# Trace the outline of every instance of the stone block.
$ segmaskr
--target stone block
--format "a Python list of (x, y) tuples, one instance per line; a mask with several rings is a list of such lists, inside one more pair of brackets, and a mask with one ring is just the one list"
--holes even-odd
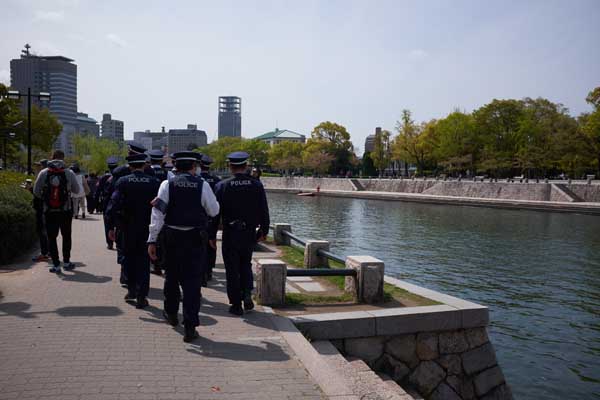
[(496, 387), (499, 386), (505, 382), (505, 379), (501, 370), (499, 366), (496, 366), (489, 369), (483, 371), (476, 375), (473, 382), (474, 382), (475, 391), (478, 396), (482, 396), (486, 394)]
[(464, 331), (460, 330), (461, 331), (442, 332), (439, 336), (439, 350), (441, 354), (461, 353), (469, 349), (468, 343), (465, 336)]
[(491, 343), (488, 342), (484, 345), (464, 353), (461, 356), (464, 371), (469, 375), (476, 373), (496, 365), (497, 361), (494, 349)]
[(370, 304), (383, 301), (383, 295), (384, 273), (385, 268), (383, 261), (370, 256), (348, 256), (346, 260), (346, 268), (357, 270), (357, 298), (359, 302)]
[(507, 384), (503, 384), (490, 392), (486, 395), (480, 398), (482, 400), (512, 400), (513, 398), (512, 393), (510, 389)]
[(467, 329), (465, 332), (468, 344), (470, 349), (478, 347), (488, 342), (489, 340), (486, 328), (474, 328), (472, 329)]
[(460, 311), (452, 307), (445, 305), (437, 305), (433, 306), (409, 307), (401, 308), (385, 309), (370, 311), (368, 312), (376, 318), (377, 326), (377, 335), (398, 335), (410, 333), (439, 331), (460, 329), (461, 323), (461, 318)]
[(416, 352), (416, 336), (411, 334), (409, 335), (397, 336), (388, 341), (385, 346), (385, 352), (394, 358), (405, 363), (411, 368), (415, 368), (418, 364), (419, 361)]
[(442, 382), (435, 390), (431, 395), (430, 400), (462, 400), (460, 396), (448, 385)]
[(459, 375), (462, 371), (462, 364), (460, 356), (453, 354), (445, 355), (440, 357), (437, 361), (447, 372), (450, 375)]
[(366, 338), (353, 338), (345, 340), (345, 351), (347, 355), (360, 358), (368, 364), (371, 365), (383, 355), (385, 337), (368, 337)]
[(287, 266), (283, 261), (274, 259), (258, 259), (256, 268), (257, 272), (256, 280), (257, 282), (257, 295), (259, 303), (265, 305), (281, 305), (285, 303), (285, 290), (287, 271)]
[(394, 381), (398, 382), (398, 383), (403, 381), (410, 373), (410, 368), (405, 364), (401, 362), (400, 362), (394, 367), (394, 371), (392, 375)]
[(467, 307), (461, 309), (462, 321), (462, 328), (486, 327), (489, 323), (489, 315), (488, 308), (484, 306), (477, 305), (476, 307)]
[(439, 354), (438, 351), (438, 335), (435, 333), (427, 332), (418, 334), (416, 338), (416, 347), (417, 355), (420, 360), (432, 360), (437, 358)]
[(411, 374), (408, 381), (417, 388), (420, 394), (427, 396), (436, 388), (445, 377), (446, 375), (443, 369), (436, 363), (432, 361), (422, 361), (419, 365)]
[(291, 241), (288, 236), (283, 234), (283, 231), (292, 232), (292, 229), (290, 224), (275, 223), (273, 233), (274, 237), (274, 241), (276, 245), (287, 245), (287, 246), (291, 245)]
[(370, 313), (363, 311), (356, 311), (354, 312), (344, 312), (319, 314), (291, 317), (288, 318), (309, 338), (313, 340), (336, 339), (340, 339), (376, 336), (375, 319)]
[(328, 267), (329, 265), (328, 259), (319, 255), (318, 253), (318, 249), (329, 250), (329, 241), (313, 240), (308, 240), (305, 246), (304, 257), (304, 268), (311, 268)]

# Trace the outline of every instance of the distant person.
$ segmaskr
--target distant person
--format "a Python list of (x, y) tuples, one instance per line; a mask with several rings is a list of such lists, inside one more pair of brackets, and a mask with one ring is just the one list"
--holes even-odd
[(89, 214), (93, 214), (96, 209), (96, 191), (98, 183), (98, 178), (96, 173), (91, 172), (86, 180), (88, 186), (90, 191), (88, 195), (86, 196), (87, 208)]
[(62, 236), (62, 248), (64, 267), (66, 271), (74, 268), (74, 264), (70, 262), (71, 242), (71, 232), (73, 212), (72, 210), (71, 195), (79, 193), (80, 187), (73, 171), (65, 168), (64, 157), (64, 152), (60, 150), (55, 150), (52, 155), (52, 160), (48, 162), (48, 167), (41, 171), (35, 183), (33, 191), (34, 195), (42, 200), (50, 253), (53, 265), (49, 271), (57, 274), (61, 272), (60, 262), (57, 244), (57, 238), (59, 231)]
[[(252, 300), (253, 280), (251, 265), (252, 253), (256, 243), (265, 239), (269, 229), (269, 213), (265, 190), (259, 180), (251, 178), (246, 172), (248, 154), (244, 152), (234, 152), (227, 156), (230, 170), (233, 176), (218, 183), (215, 189), (215, 194), (220, 206), (220, 214), (212, 220), (210, 236), (215, 237), (219, 222), (223, 224), (222, 253), (226, 271), (227, 293), (230, 305), (229, 313), (240, 316), (246, 311), (252, 310), (255, 306)], [(244, 306), (242, 310), (242, 300)]]
[(150, 168), (154, 171), (154, 176), (160, 180), (161, 182), (167, 179), (167, 170), (162, 167), (163, 157), (164, 159), (164, 153), (160, 150), (151, 150), (147, 152), (150, 159)]
[[(203, 277), (202, 286), (207, 287), (208, 282), (212, 280), (212, 276), (216, 261), (216, 231), (215, 236), (209, 238), (206, 249), (207, 259), (207, 263)], [(207, 155), (202, 155), (200, 162), (201, 173), (200, 175), (204, 181), (208, 183), (214, 194), (216, 185), (220, 182), (220, 178), (212, 173), (210, 171), (210, 166), (213, 162), (213, 159)], [(209, 219), (209, 226), (211, 221)]]
[(80, 209), (82, 213), (82, 218), (85, 219), (85, 209), (86, 205), (85, 202), (86, 196), (90, 191), (86, 181), (78, 165), (75, 164), (71, 166), (71, 170), (75, 173), (77, 183), (79, 187), (79, 192), (72, 195), (73, 206), (73, 210), (74, 218), (78, 220), (79, 214)]
[(251, 169), (251, 176), (259, 181), (262, 174), (262, 172), (259, 168), (255, 167)]
[[(36, 228), (40, 245), (40, 254), (32, 258), (32, 261), (37, 262), (48, 261), (49, 259), (48, 240), (45, 223), (43, 202), (41, 198), (33, 196), (33, 206), (36, 216)], [(41, 170), (47, 168), (48, 161), (47, 159), (43, 159), (36, 163), (35, 162), (36, 170), (36, 181)], [(31, 190), (33, 193), (33, 186)]]
[[(106, 208), (107, 204), (110, 199), (107, 195), (108, 186), (112, 177), (112, 171), (118, 166), (118, 161), (116, 157), (112, 156), (106, 159), (108, 169), (102, 177), (98, 181), (96, 190), (95, 195), (95, 199), (96, 207), (97, 211), (103, 213)], [(105, 232), (105, 238), (107, 246), (107, 249), (112, 250), (115, 243), (108, 236), (109, 226), (108, 226), (106, 217), (103, 215), (104, 224)]]

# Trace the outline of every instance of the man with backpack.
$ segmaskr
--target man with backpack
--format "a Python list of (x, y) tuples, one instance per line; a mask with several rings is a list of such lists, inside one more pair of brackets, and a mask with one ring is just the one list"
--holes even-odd
[(41, 171), (34, 185), (33, 194), (38, 198), (42, 199), (50, 254), (53, 265), (49, 271), (57, 274), (61, 272), (57, 243), (57, 237), (60, 230), (63, 241), (63, 258), (65, 270), (71, 270), (75, 266), (70, 262), (71, 240), (71, 231), (73, 211), (72, 209), (71, 194), (77, 194), (80, 189), (75, 174), (69, 169), (65, 168), (64, 157), (64, 152), (60, 150), (55, 150), (52, 155), (52, 160), (48, 162), (48, 167)]

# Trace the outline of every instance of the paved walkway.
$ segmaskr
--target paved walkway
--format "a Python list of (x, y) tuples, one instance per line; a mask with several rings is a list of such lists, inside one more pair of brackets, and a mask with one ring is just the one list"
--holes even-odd
[(199, 331), (201, 338), (191, 344), (182, 343), (183, 327), (175, 329), (165, 323), (161, 316), (163, 279), (152, 275), (149, 307), (141, 311), (123, 301), (125, 291), (119, 284), (115, 252), (106, 250), (103, 240), (103, 227), (100, 216), (94, 215), (87, 219), (73, 221), (73, 260), (78, 264), (76, 269), (59, 276), (49, 273), (46, 263), (32, 264), (28, 262), (19, 265), (15, 271), (7, 272), (6, 267), (0, 268), (0, 399), (82, 399), (318, 399), (325, 398), (275, 327), (270, 316), (259, 309), (241, 318), (228, 315), (224, 288), (224, 271), (217, 269), (215, 282), (205, 289)]

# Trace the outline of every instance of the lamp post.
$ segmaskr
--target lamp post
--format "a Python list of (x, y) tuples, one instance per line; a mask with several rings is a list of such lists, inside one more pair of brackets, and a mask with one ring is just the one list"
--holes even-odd
[(33, 175), (32, 166), (32, 153), (31, 155), (32, 147), (32, 141), (31, 118), (31, 100), (32, 96), (37, 97), (39, 101), (50, 101), (51, 97), (51, 94), (47, 92), (40, 92), (36, 94), (31, 94), (31, 88), (27, 88), (27, 94), (21, 93), (18, 91), (8, 91), (8, 99), (18, 100), (23, 97), (27, 97), (27, 110), (28, 132), (28, 141), (27, 145), (28, 149), (28, 161), (27, 170), (29, 175)]
[(9, 139), (13, 139), (16, 137), (16, 133), (10, 131), (12, 130), (12, 129), (17, 127), (23, 123), (23, 121), (22, 120), (13, 124), (8, 128), (5, 129), (3, 133), (3, 169), (7, 169), (7, 140)]

